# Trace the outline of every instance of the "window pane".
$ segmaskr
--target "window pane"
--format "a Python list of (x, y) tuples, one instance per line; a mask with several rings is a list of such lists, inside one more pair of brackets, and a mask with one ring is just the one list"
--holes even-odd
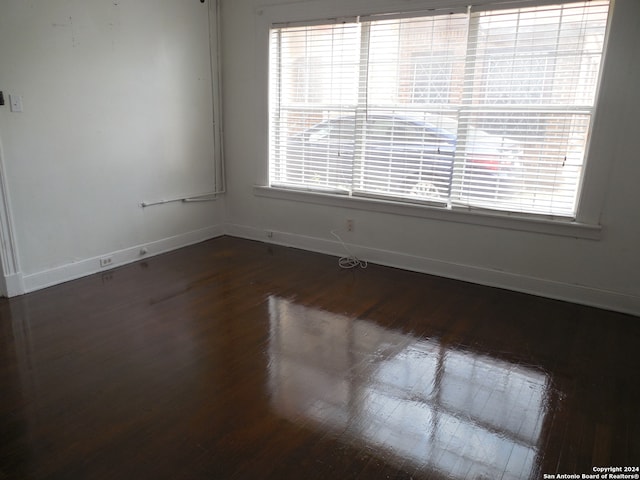
[(490, 111), (464, 111), (460, 118), (460, 139), (457, 150), (452, 198), (460, 204), (512, 211), (571, 216), (574, 214), (577, 189), (581, 175), (586, 138), (590, 120), (590, 112), (537, 112), (528, 110)]
[[(586, 145), (597, 84), (607, 18), (607, 2), (592, 2), (586, 7), (584, 3), (473, 14), (470, 23), (470, 43), (467, 64), (468, 75), (460, 113), (460, 138), (451, 199), (456, 203), (512, 211), (574, 216)], [(484, 133), (494, 136), (490, 140)]]
[(460, 103), (464, 81), (467, 28), (467, 15), (463, 14), (408, 19), (372, 22), (370, 26), (370, 45), (368, 55), (367, 99), (369, 107), (392, 106), (402, 106), (420, 110), (437, 107), (455, 105)]
[(456, 138), (458, 104), (464, 87), (464, 61), (466, 49), (467, 17), (464, 13), (413, 19), (376, 21), (369, 25), (369, 44), (366, 84), (366, 116), (358, 125), (357, 137), (362, 139), (362, 146), (355, 158), (356, 166), (355, 192), (406, 197), (412, 200), (448, 202)]
[(359, 24), (345, 24), (341, 25), (321, 25), (273, 30), (271, 40), (271, 103), (272, 107), (271, 132), (271, 183), (351, 189), (352, 173), (354, 115), (358, 92), (357, 85), (360, 54)]

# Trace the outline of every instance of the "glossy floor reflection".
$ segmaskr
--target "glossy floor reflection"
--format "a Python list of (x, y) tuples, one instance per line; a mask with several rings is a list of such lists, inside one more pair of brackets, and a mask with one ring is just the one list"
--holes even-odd
[(556, 396), (545, 373), (538, 370), (476, 354), (446, 347), (435, 340), (421, 339), (384, 328), (365, 320), (352, 320), (346, 317), (299, 305), (277, 297), (269, 297), (271, 323), (269, 355), (270, 387), (272, 391), (274, 408), (285, 417), (297, 422), (302, 418), (308, 419), (315, 427), (339, 432), (343, 441), (361, 448), (372, 447), (387, 460), (409, 471), (429, 470), (441, 473), (446, 478), (501, 479), (510, 480), (530, 478), (533, 473), (541, 434), (551, 396)]
[(0, 480), (134, 479), (139, 480), (269, 479), (540, 480), (545, 473), (584, 474), (596, 466), (630, 466), (640, 462), (640, 318), (373, 265), (365, 270), (342, 271), (333, 257), (225, 237), (13, 299), (0, 299)]

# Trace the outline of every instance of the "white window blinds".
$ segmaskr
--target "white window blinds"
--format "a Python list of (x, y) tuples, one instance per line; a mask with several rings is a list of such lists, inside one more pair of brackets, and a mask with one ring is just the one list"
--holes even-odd
[(505, 10), (488, 9), (430, 16), (273, 28), (271, 38), (270, 185), (392, 198), (397, 201), (426, 202), (453, 208), (481, 208), (564, 217), (574, 217), (598, 80), (608, 14), (608, 1), (590, 1)]

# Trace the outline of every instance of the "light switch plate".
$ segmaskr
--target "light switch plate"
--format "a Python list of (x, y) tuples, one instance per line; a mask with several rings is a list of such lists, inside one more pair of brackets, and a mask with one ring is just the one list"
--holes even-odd
[(8, 97), (10, 97), (10, 106), (11, 112), (22, 112), (23, 110), (23, 99), (21, 95), (14, 95), (12, 94)]

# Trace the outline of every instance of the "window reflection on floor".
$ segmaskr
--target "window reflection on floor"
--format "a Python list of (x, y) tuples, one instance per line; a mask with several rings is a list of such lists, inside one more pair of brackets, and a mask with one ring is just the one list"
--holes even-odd
[(365, 320), (351, 320), (342, 316), (302, 306), (277, 297), (270, 297), (270, 313), (269, 378), (274, 410), (291, 421), (309, 424), (341, 434), (351, 442), (361, 442), (384, 453), (385, 459), (441, 472), (452, 478), (485, 478), (522, 479), (532, 475), (546, 411), (548, 380), (545, 374), (537, 370), (479, 354), (445, 348), (436, 340), (422, 339), (390, 330)]

